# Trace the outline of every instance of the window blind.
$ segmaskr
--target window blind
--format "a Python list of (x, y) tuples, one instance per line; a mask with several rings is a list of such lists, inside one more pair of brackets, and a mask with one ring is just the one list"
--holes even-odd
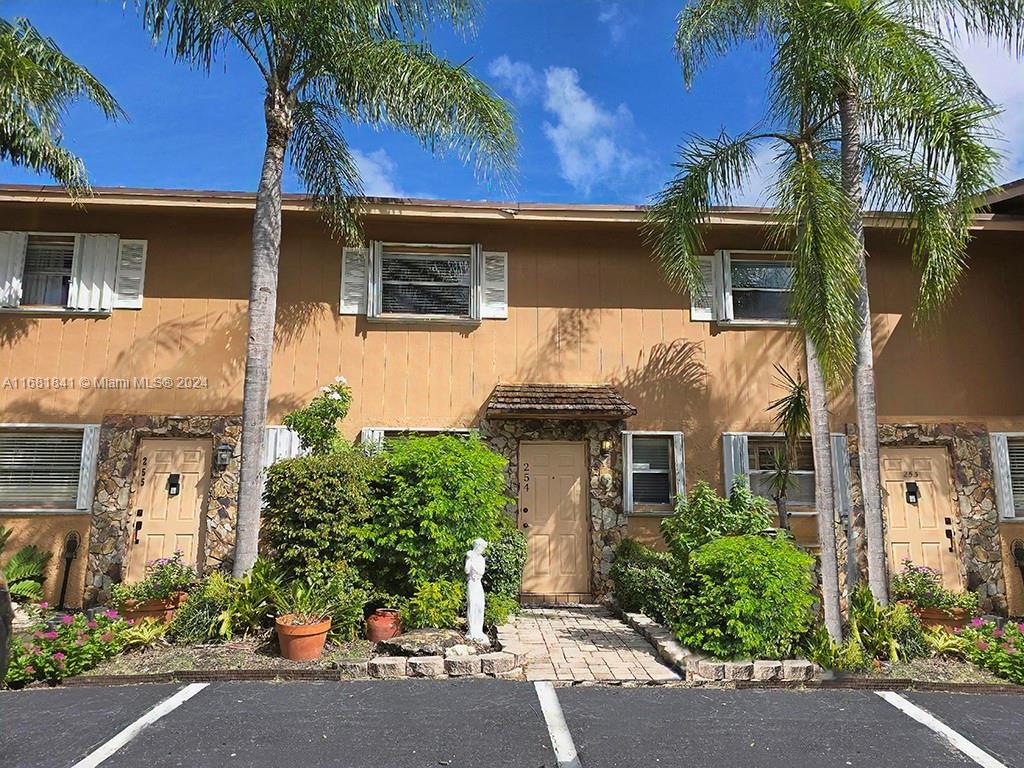
[(48, 507), (66, 509), (76, 509), (84, 433), (80, 431), (11, 431), (0, 433), (0, 507)]

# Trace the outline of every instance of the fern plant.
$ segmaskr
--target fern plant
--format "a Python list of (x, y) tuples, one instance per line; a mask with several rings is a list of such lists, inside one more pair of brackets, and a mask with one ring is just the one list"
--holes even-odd
[[(33, 545), (28, 545), (16, 551), (2, 568), (3, 575), (7, 582), (11, 598), (20, 602), (40, 601), (43, 596), (42, 586), (45, 580), (45, 570), (52, 553), (44, 551)], [(0, 556), (2, 554), (7, 542), (12, 534), (10, 530), (0, 526)]]

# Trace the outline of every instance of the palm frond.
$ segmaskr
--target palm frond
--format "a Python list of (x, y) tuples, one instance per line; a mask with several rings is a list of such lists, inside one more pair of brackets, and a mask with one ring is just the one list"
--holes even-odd
[(779, 364), (775, 364), (776, 377), (775, 385), (784, 391), (782, 395), (769, 403), (768, 410), (771, 413), (776, 430), (785, 436), (788, 450), (795, 456), (799, 440), (810, 431), (810, 411), (807, 384), (803, 377), (794, 377), (786, 368)]
[(767, 36), (775, 20), (781, 17), (784, 0), (698, 0), (685, 6), (678, 16), (675, 37), (675, 50), (682, 66), (684, 78), (687, 88), (691, 85), (694, 75), (713, 58), (723, 55), (738, 43)]
[(42, 592), (41, 586), (45, 579), (46, 567), (51, 556), (50, 552), (44, 551), (33, 545), (29, 545), (17, 550), (3, 567), (3, 573), (8, 585), (8, 590), (12, 596), (28, 600), (37, 600), (41, 598)]

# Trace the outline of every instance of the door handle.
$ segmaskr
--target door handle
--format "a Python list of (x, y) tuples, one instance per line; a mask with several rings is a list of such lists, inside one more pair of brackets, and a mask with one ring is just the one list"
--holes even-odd
[(143, 524), (141, 520), (135, 521), (134, 529), (133, 544), (139, 544), (139, 533), (141, 529)]
[(524, 522), (522, 525), (523, 528), (527, 528), (530, 527), (528, 522)]
[(945, 530), (945, 535), (949, 542), (949, 547), (948, 552), (954, 552), (954, 547), (953, 532), (950, 528)]

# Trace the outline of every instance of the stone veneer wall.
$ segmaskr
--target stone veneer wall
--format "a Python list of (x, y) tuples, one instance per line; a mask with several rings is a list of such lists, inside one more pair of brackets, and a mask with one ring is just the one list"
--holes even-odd
[[(213, 447), (225, 443), (235, 448), (240, 440), (241, 418), (236, 416), (180, 416), (111, 415), (106, 417), (101, 425), (96, 488), (92, 511), (84, 600), (85, 605), (106, 603), (111, 585), (122, 580), (132, 522), (130, 504), (140, 440), (149, 437), (172, 438), (210, 438)], [(225, 471), (219, 471), (213, 466), (205, 526), (200, 532), (200, 567), (207, 572), (230, 560), (233, 553), (240, 457), (236, 453)]]
[[(627, 522), (622, 503), (622, 431), (625, 427), (625, 421), (603, 421), (512, 419), (482, 419), (480, 425), (481, 434), (493, 448), (508, 460), (507, 472), (510, 494), (518, 500), (519, 488), (519, 460), (518, 449), (520, 440), (581, 441), (586, 442), (589, 473), (589, 500), (592, 562), (591, 587), (595, 597), (610, 592), (609, 573), (614, 554), (614, 547), (626, 536)], [(601, 443), (606, 439), (613, 445), (610, 453), (602, 456)]]
[[(959, 510), (959, 540), (967, 588), (980, 594), (983, 609), (1005, 613), (1007, 609), (1006, 585), (1002, 566), (998, 516), (993, 481), (992, 461), (988, 430), (981, 424), (940, 423), (936, 424), (879, 424), (879, 439), (882, 447), (945, 447), (949, 453), (953, 480), (952, 490), (954, 503)], [(859, 572), (866, 575), (867, 565), (864, 537), (864, 513), (860, 483), (860, 471), (857, 434), (851, 426), (848, 436), (851, 461), (851, 485), (853, 548)], [(844, 548), (845, 542), (839, 541), (839, 547)]]

